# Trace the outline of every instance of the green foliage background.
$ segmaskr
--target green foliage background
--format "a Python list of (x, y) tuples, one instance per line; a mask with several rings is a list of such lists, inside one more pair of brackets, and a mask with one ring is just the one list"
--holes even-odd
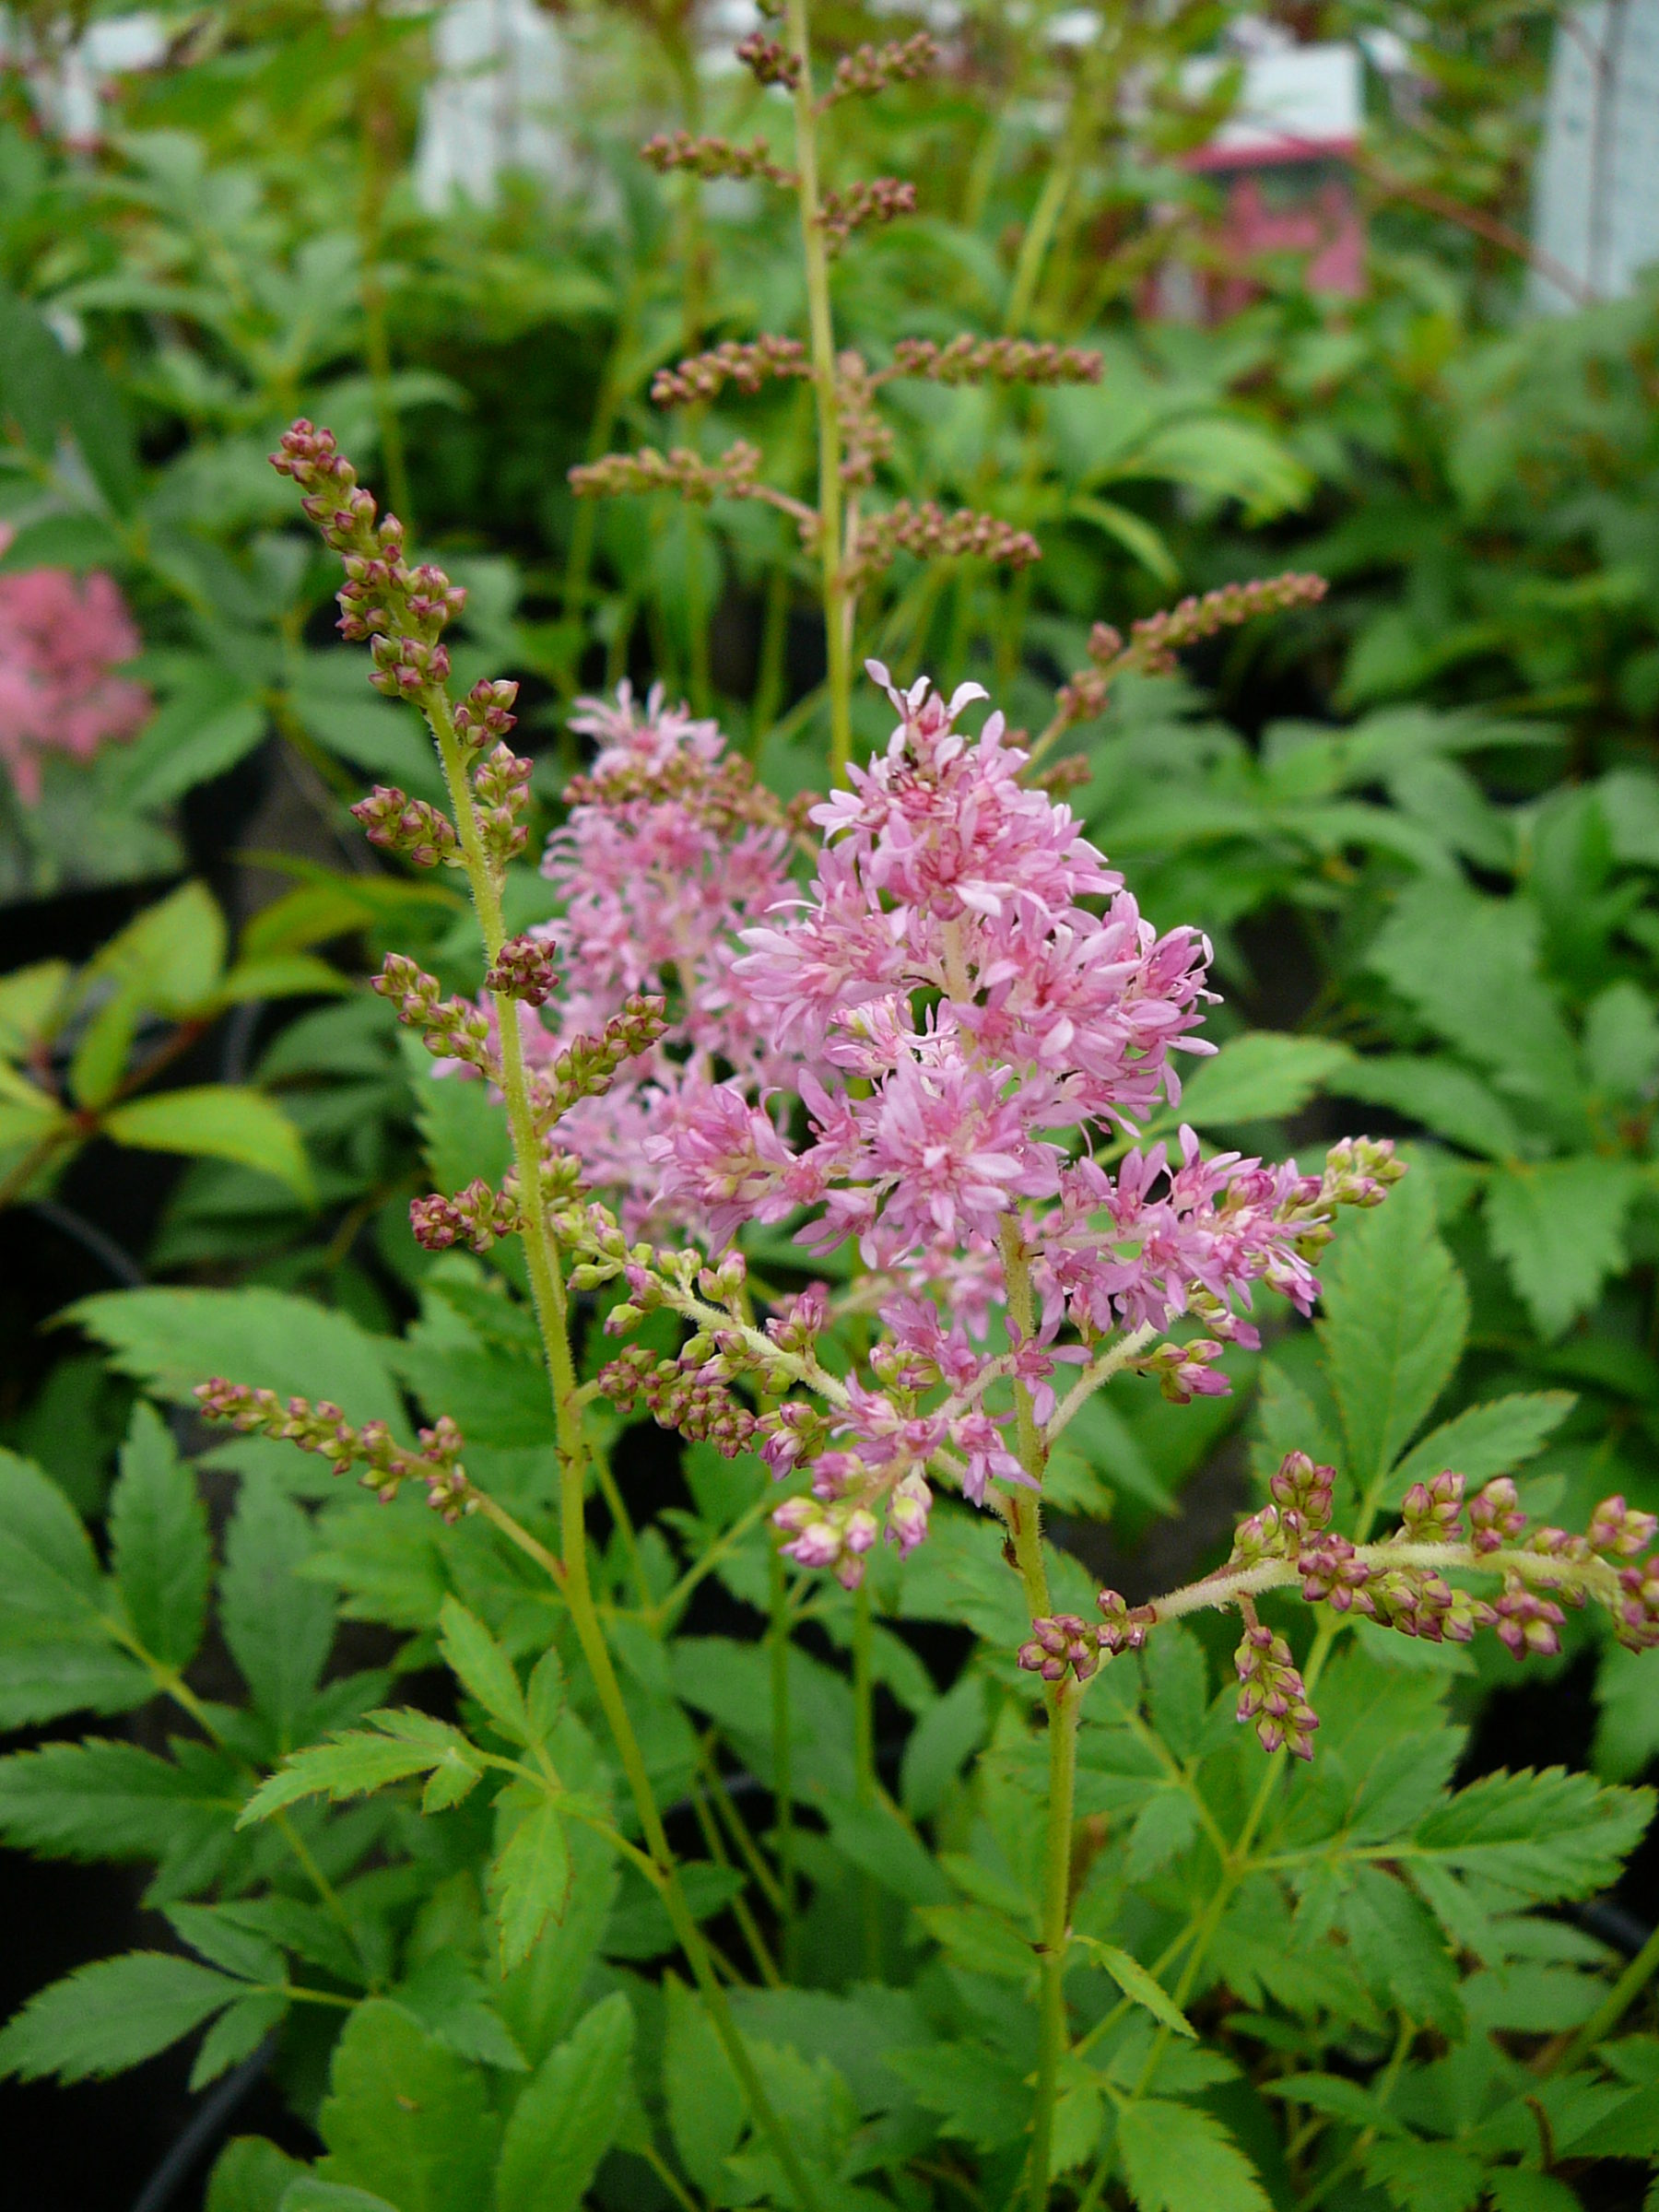
[[(148, 1947), (83, 1968), (0, 2034), (0, 2060), (23, 2076), (109, 2075), (200, 2030), (192, 2081), (226, 2074), (275, 2038), (274, 2070), (323, 2153), (302, 2165), (270, 2143), (233, 2143), (214, 2170), (211, 2212), (789, 2203), (699, 1998), (680, 1980), (660, 1901), (592, 1823), (622, 1822), (614, 1774), (566, 1621), (540, 1579), (474, 1524), (450, 1531), (321, 1481), (287, 1448), (222, 1441), (160, 1412), (206, 1373), (327, 1397), (407, 1437), (412, 1415), (453, 1414), (471, 1465), (533, 1527), (549, 1516), (544, 1381), (512, 1261), (421, 1253), (406, 1208), (506, 1164), (481, 1087), (435, 1084), (361, 979), (389, 948), (416, 952), (451, 988), (474, 988), (477, 943), (447, 881), (366, 866), (345, 806), (368, 781), (441, 795), (417, 731), (371, 693), (330, 631), (327, 569), (264, 455), (290, 415), (336, 432), (469, 590), (462, 676), (526, 680), (540, 828), (578, 750), (564, 720), (577, 692), (659, 676), (750, 749), (781, 789), (822, 782), (825, 738), (811, 573), (777, 514), (629, 500), (577, 506), (564, 473), (611, 446), (761, 441), (782, 477), (810, 470), (809, 422), (792, 388), (663, 420), (646, 396), (653, 371), (724, 337), (799, 328), (801, 283), (789, 227), (748, 190), (663, 184), (632, 159), (653, 128), (765, 129), (782, 146), (787, 117), (745, 77), (699, 73), (696, 19), (667, 5), (560, 15), (576, 98), (567, 190), (508, 179), (493, 206), (424, 213), (411, 187), (418, 94), (428, 70), (422, 12), (255, 0), (182, 20), (171, 65), (116, 94), (96, 152), (43, 135), (18, 77), (0, 122), (0, 567), (107, 568), (135, 608), (158, 711), (132, 745), (7, 803), (0, 866), (15, 900), (92, 878), (140, 887), (140, 917), (88, 959), (32, 961), (0, 978), (0, 1190), (9, 1204), (74, 1194), (88, 1147), (175, 1155), (142, 1265), (152, 1285), (86, 1300), (76, 1349), (14, 1385), (0, 1468), (0, 1723), (57, 1732), (0, 1765), (0, 1832), (20, 1850), (147, 1867)], [(1174, 1413), (1147, 1386), (1113, 1386), (1055, 1465), (1055, 1498), (1085, 1555), (1106, 1525), (1129, 1552), (1183, 1493), (1306, 1448), (1338, 1465), (1350, 1505), (1453, 1464), (1475, 1479), (1517, 1471), (1528, 1510), (1577, 1526), (1604, 1494), (1659, 1509), (1659, 295), (1544, 321), (1492, 225), (1524, 226), (1543, 10), (1439, 0), (1423, 22), (1379, 4), (1300, 11), (1299, 29), (1405, 29), (1418, 88), (1393, 102), (1376, 86), (1359, 188), (1370, 222), (1369, 292), (1353, 303), (1265, 265), (1255, 301), (1219, 328), (1140, 313), (1147, 271), (1167, 252), (1202, 263), (1215, 191), (1178, 165), (1214, 121), (1177, 95), (1231, 11), (1152, 7), (1079, 51), (1047, 40), (1048, 11), (966, 11), (945, 77), (844, 112), (848, 171), (916, 175), (919, 218), (856, 241), (837, 265), (849, 342), (880, 358), (899, 335), (1023, 330), (1100, 347), (1100, 386), (1050, 393), (906, 389), (882, 497), (985, 507), (1042, 539), (1029, 571), (897, 564), (860, 645), (902, 676), (983, 678), (1018, 724), (1045, 721), (1090, 625), (1250, 573), (1316, 568), (1334, 583), (1321, 606), (1120, 688), (1073, 740), (1088, 776), (1072, 803), (1159, 924), (1211, 934), (1230, 1041), (1188, 1088), (1183, 1114), (1208, 1141), (1277, 1148), (1385, 1126), (1410, 1145), (1414, 1173), (1382, 1214), (1344, 1232), (1317, 1329), (1235, 1358), (1233, 1398)], [(1085, 1732), (1077, 2030), (1057, 2129), (1056, 2191), (1152, 2211), (1564, 2212), (1582, 2189), (1618, 2197), (1659, 2147), (1659, 2043), (1649, 1998), (1608, 2014), (1617, 1962), (1568, 1906), (1609, 1888), (1646, 1828), (1659, 1700), (1640, 1664), (1577, 1623), (1559, 1670), (1594, 1682), (1596, 1721), (1573, 1771), (1460, 1776), (1504, 1661), (1338, 1646), (1323, 1686), (1316, 1771), (1277, 1788), (1253, 1827), (1261, 1764), (1232, 1727), (1226, 1651), (1201, 1631), (1108, 1672)], [(610, 1437), (641, 1524), (606, 1519), (606, 1620), (660, 1796), (681, 1808), (700, 1916), (735, 1959), (732, 1995), (766, 2089), (829, 2206), (997, 2205), (1017, 2186), (1034, 2057), (1030, 2001), (1041, 1788), (1028, 1688), (1007, 1656), (1025, 1627), (986, 1528), (963, 1512), (875, 1572), (873, 1645), (891, 1759), (861, 1798), (847, 1654), (853, 1602), (802, 1592), (785, 1673), (809, 1906), (780, 1959), (763, 1806), (778, 1779), (761, 1476)], [(186, 872), (191, 813), (225, 805), (237, 769), (304, 794), (304, 830), (280, 861), (286, 889)], [(182, 1080), (247, 1006), (247, 1060), (226, 1081)], [(827, 9), (821, 34), (841, 49), (909, 22)], [(548, 911), (531, 870), (512, 889), (516, 926)], [(1055, 1585), (1086, 1609), (1090, 1584), (1056, 1552)]]

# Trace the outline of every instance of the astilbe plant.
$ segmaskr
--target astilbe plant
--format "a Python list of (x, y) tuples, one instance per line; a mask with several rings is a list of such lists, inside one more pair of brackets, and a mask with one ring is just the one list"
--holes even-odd
[[(1374, 1484), (1347, 1535), (1335, 1528), (1332, 1470), (1292, 1450), (1215, 1573), (1139, 1606), (1102, 1590), (1095, 1620), (1054, 1608), (1040, 1525), (1049, 1454), (1099, 1389), (1138, 1371), (1178, 1403), (1229, 1387), (1218, 1363), (1228, 1344), (1253, 1345), (1258, 1286), (1308, 1312), (1338, 1209), (1379, 1206), (1404, 1171), (1387, 1142), (1343, 1141), (1313, 1174), (1180, 1142), (1140, 1148), (1136, 1120), (1180, 1099), (1179, 1054), (1202, 1053), (1209, 947), (1188, 927), (1159, 934), (993, 712), (973, 737), (960, 724), (982, 691), (885, 685), (896, 718), (889, 746), (818, 806), (782, 809), (708, 724), (650, 699), (589, 705), (579, 725), (598, 746), (542, 865), (563, 896), (559, 920), (510, 937), (500, 911), (505, 865), (523, 846), (529, 765), (509, 750), (512, 686), (484, 682), (454, 702), (442, 633), (461, 597), (439, 569), (414, 566), (327, 432), (297, 423), (276, 459), (347, 569), (341, 628), (371, 643), (377, 686), (419, 707), (444, 766), (449, 815), (383, 789), (360, 810), (376, 839), (422, 865), (459, 865), (468, 877), (488, 967), (482, 1000), (451, 999), (411, 961), (390, 959), (378, 985), (455, 1080), (486, 1079), (502, 1097), (515, 1159), (508, 1182), (415, 1202), (415, 1233), (431, 1249), (520, 1237), (548, 1371), (562, 1477), (558, 1556), (467, 1474), (461, 1433), (440, 1419), (412, 1453), (336, 1409), (215, 1379), (196, 1393), (206, 1415), (319, 1453), (388, 1498), (414, 1478), (446, 1520), (480, 1512), (546, 1571), (564, 1600), (633, 1797), (643, 1851), (609, 1833), (661, 1895), (732, 2066), (796, 2199), (816, 2201), (793, 2144), (750, 2063), (682, 1885), (593, 1594), (585, 1526), (586, 1406), (601, 1396), (730, 1453), (758, 1450), (783, 1494), (771, 1514), (780, 1555), (858, 1590), (877, 1545), (915, 1553), (941, 1486), (1000, 1521), (1031, 1630), (1004, 1664), (1038, 1677), (1048, 1712), (1039, 2046), (1027, 2183), (1044, 2203), (1068, 2039), (1064, 1985), (1076, 1877), (1077, 1731), (1087, 1688), (1106, 1664), (1185, 1616), (1218, 1606), (1241, 1616), (1238, 1714), (1268, 1750), (1312, 1756), (1315, 1689), (1336, 1618), (1355, 1615), (1430, 1642), (1491, 1631), (1517, 1656), (1556, 1651), (1565, 1608), (1594, 1601), (1632, 1647), (1659, 1641), (1653, 1520), (1608, 1499), (1582, 1535), (1528, 1526), (1511, 1482), (1490, 1481), (1467, 1501), (1454, 1473), (1412, 1483), (1385, 1537)], [(851, 1274), (784, 1296), (762, 1282), (735, 1241), (745, 1225), (793, 1222), (802, 1254), (856, 1253)], [(597, 1293), (613, 1336), (665, 1314), (685, 1332), (673, 1355), (629, 1346), (579, 1384), (572, 1300)], [(1254, 606), (1234, 596), (1191, 604), (1098, 651), (1097, 672), (1174, 647)], [(1324, 1622), (1305, 1667), (1256, 1609), (1267, 1592), (1299, 1593)]]
[(79, 580), (67, 571), (47, 567), (0, 575), (0, 754), (18, 794), (27, 804), (40, 799), (42, 756), (57, 751), (84, 763), (105, 745), (132, 737), (147, 718), (153, 702), (145, 686), (116, 672), (137, 656), (142, 643), (119, 587), (111, 576), (97, 571)]

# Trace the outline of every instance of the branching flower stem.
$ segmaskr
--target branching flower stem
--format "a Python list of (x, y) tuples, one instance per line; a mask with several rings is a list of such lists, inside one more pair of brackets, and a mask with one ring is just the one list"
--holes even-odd
[[(1077, 1727), (1081, 1706), (1081, 1686), (1063, 1677), (1048, 1692), (1049, 1783), (1046, 1812), (1040, 1960), (1039, 2056), (1028, 2176), (1030, 2212), (1044, 2212), (1048, 2200), (1053, 2124), (1061, 2066), (1067, 2048), (1065, 1983), (1075, 1807)], [(1009, 1524), (1027, 1600), (1048, 1611), (1049, 1591), (1042, 1554), (1038, 1492), (1018, 1490), (1008, 1496)], [(1030, 1265), (1018, 1222), (1010, 1216), (1003, 1223), (1001, 1245), (1009, 1318), (1025, 1340), (1034, 1333), (1034, 1302)], [(1048, 1441), (1035, 1416), (1029, 1387), (1015, 1377), (1017, 1450), (1022, 1467), (1039, 1488), (1047, 1464)]]
[[(764, 2089), (730, 2010), (708, 1946), (688, 1906), (638, 1740), (612, 1663), (591, 1587), (584, 1516), (585, 1475), (582, 1406), (570, 1339), (567, 1293), (559, 1254), (548, 1231), (541, 1183), (542, 1155), (524, 1055), (515, 998), (496, 993), (501, 1083), (519, 1180), (525, 1257), (552, 1394), (560, 1475), (561, 1560), (554, 1579), (564, 1593), (582, 1650), (625, 1772), (651, 1859), (659, 1871), (662, 1899), (716, 2030), (755, 2117), (804, 2212), (818, 2212), (818, 2201), (793, 2144)], [(452, 704), (441, 683), (424, 687), (419, 699), (443, 767), (453, 818), (488, 962), (493, 965), (506, 938), (500, 875), (485, 847)]]
[(818, 118), (812, 87), (808, 0), (787, 0), (786, 24), (790, 48), (802, 64), (795, 89), (795, 165), (807, 300), (811, 357), (818, 429), (818, 543), (828, 661), (832, 781), (844, 775), (852, 750), (851, 700), (852, 665), (842, 506), (841, 441), (827, 235), (822, 222), (818, 174)]

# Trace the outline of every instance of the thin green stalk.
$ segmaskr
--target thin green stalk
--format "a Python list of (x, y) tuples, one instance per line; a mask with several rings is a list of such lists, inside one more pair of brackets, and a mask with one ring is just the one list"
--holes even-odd
[(818, 423), (818, 547), (825, 621), (831, 740), (830, 767), (832, 780), (843, 775), (851, 758), (851, 641), (847, 622), (842, 515), (841, 444), (827, 240), (820, 218), (817, 112), (811, 77), (807, 0), (787, 0), (788, 44), (802, 64), (794, 94), (797, 186), (807, 298), (811, 359)]
[[(878, 1796), (874, 1733), (873, 1619), (867, 1578), (855, 1590), (852, 1642), (854, 1739), (855, 1797), (860, 1806), (875, 1806)], [(880, 1898), (874, 1878), (866, 1872), (861, 1872), (859, 1879), (864, 1959), (866, 1975), (873, 1981), (879, 1978), (881, 1968)]]
[[(663, 1903), (755, 2119), (805, 2212), (819, 2212), (816, 2194), (753, 2065), (714, 1970), (712, 1950), (689, 1909), (640, 1746), (617, 1677), (592, 1592), (584, 1517), (584, 1457), (581, 1399), (570, 1342), (567, 1293), (557, 1247), (547, 1228), (541, 1182), (542, 1147), (536, 1129), (514, 998), (497, 994), (501, 1083), (519, 1180), (524, 1253), (551, 1387), (560, 1475), (562, 1585), (581, 1648), (621, 1762), (651, 1858), (661, 1871)], [(487, 956), (493, 962), (505, 938), (499, 877), (482, 841), (464, 751), (456, 735), (450, 700), (441, 687), (429, 687), (420, 698), (444, 771), (461, 850)]]
[(1654, 1930), (1625, 1969), (1603, 2002), (1584, 2023), (1570, 2037), (1548, 2069), (1552, 2073), (1571, 2065), (1613, 2031), (1659, 1968), (1659, 1930)]
[(359, 128), (365, 166), (358, 206), (359, 294), (364, 320), (365, 353), (392, 509), (410, 531), (414, 524), (402, 429), (391, 390), (392, 374), (384, 286), (380, 266), (382, 245), (382, 219), (392, 165), (387, 157), (395, 122), (380, 44), (382, 0), (368, 0), (365, 28), (369, 35), (359, 81)]
[[(1068, 2038), (1064, 1988), (1075, 1818), (1077, 1733), (1081, 1699), (1078, 1685), (1064, 1678), (1048, 1688), (1049, 1781), (1043, 1865), (1039, 2054), (1027, 2185), (1031, 2212), (1043, 2212), (1047, 2204), (1053, 2114)], [(1037, 1491), (1021, 1491), (1009, 1496), (1010, 1518), (1016, 1556), (1033, 1618), (1050, 1611)], [(1030, 1340), (1034, 1327), (1034, 1300), (1029, 1263), (1018, 1220), (1005, 1216), (1000, 1235), (1008, 1317), (1022, 1339)], [(1039, 1487), (1046, 1465), (1047, 1445), (1026, 1383), (1015, 1377), (1017, 1454), (1028, 1474)]]
[[(596, 541), (598, 502), (576, 500), (560, 599), (561, 618), (572, 633), (557, 679), (563, 693), (575, 689), (583, 642), (582, 627), (589, 593), (591, 565)], [(625, 293), (615, 334), (601, 377), (584, 458), (592, 464), (608, 450), (625, 394), (625, 382), (634, 347), (642, 288), (641, 274), (636, 266)], [(614, 689), (614, 679), (607, 675), (607, 687)]]
[(1063, 1680), (1051, 1693), (1049, 1721), (1049, 1784), (1044, 1861), (1041, 1933), (1039, 2057), (1029, 2182), (1031, 2212), (1043, 2212), (1047, 2204), (1053, 2115), (1060, 2069), (1068, 2043), (1064, 1983), (1068, 1934), (1079, 1698), (1075, 1684)]
[(792, 1723), (789, 1675), (790, 1621), (787, 1577), (781, 1550), (775, 1543), (770, 1547), (770, 1632), (771, 1727), (776, 1853), (782, 1895), (780, 1905), (781, 1940), (786, 1974), (795, 1971), (798, 1913), (792, 1769)]
[[(782, 1987), (782, 1979), (745, 1898), (740, 1893), (732, 1900), (730, 1908), (761, 1981), (769, 1987)], [(693, 1777), (689, 1793), (695, 1816), (713, 1864), (730, 1871), (733, 1861), (699, 1782)]]

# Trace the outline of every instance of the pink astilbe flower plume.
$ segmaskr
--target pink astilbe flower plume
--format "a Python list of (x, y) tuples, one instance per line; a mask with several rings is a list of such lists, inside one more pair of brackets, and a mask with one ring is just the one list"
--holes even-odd
[[(561, 1018), (592, 1022), (620, 989), (670, 988), (678, 1022), (618, 1096), (588, 1101), (560, 1126), (596, 1182), (620, 1189), (626, 1218), (678, 1224), (723, 1250), (745, 1226), (806, 1214), (796, 1238), (811, 1253), (852, 1243), (866, 1274), (856, 1295), (885, 1326), (863, 1373), (836, 1385), (827, 1428), (785, 1406), (761, 1414), (759, 1433), (774, 1473), (811, 1469), (811, 1498), (792, 1500), (779, 1519), (793, 1557), (855, 1583), (880, 1526), (905, 1551), (924, 1533), (930, 1465), (982, 1503), (992, 1484), (1033, 1485), (1041, 1459), (1014, 1436), (1015, 1393), (1037, 1424), (1055, 1417), (1055, 1374), (1113, 1346), (1179, 1402), (1228, 1388), (1217, 1363), (1230, 1341), (1253, 1345), (1252, 1288), (1263, 1282), (1307, 1312), (1319, 1288), (1312, 1265), (1338, 1202), (1373, 1203), (1398, 1171), (1384, 1146), (1339, 1148), (1320, 1176), (1226, 1154), (1206, 1159), (1191, 1129), (1103, 1166), (1096, 1152), (1181, 1099), (1176, 1053), (1213, 1051), (1199, 1036), (1211, 948), (1199, 932), (1156, 930), (1064, 804), (1019, 781), (1026, 759), (993, 712), (975, 739), (959, 725), (984, 692), (968, 684), (946, 701), (924, 680), (901, 692), (872, 664), (898, 715), (888, 747), (809, 815), (823, 839), (804, 890), (785, 880), (786, 835), (743, 812), (712, 726), (622, 699), (582, 723), (604, 747), (546, 865), (569, 900), (555, 934), (581, 990)], [(757, 1355), (738, 1332), (694, 1336), (699, 1388), (730, 1383)], [(636, 1312), (650, 1273), (636, 1257), (627, 1268)], [(1153, 1341), (1183, 1316), (1198, 1326), (1179, 1343)], [(823, 1300), (801, 1336), (808, 1349), (830, 1314)]]
[(31, 805), (41, 797), (42, 754), (58, 750), (84, 763), (106, 743), (129, 739), (150, 714), (151, 696), (142, 685), (113, 673), (140, 652), (141, 641), (116, 582), (105, 573), (94, 572), (80, 580), (61, 568), (40, 568), (0, 576), (0, 756), (20, 798)]

